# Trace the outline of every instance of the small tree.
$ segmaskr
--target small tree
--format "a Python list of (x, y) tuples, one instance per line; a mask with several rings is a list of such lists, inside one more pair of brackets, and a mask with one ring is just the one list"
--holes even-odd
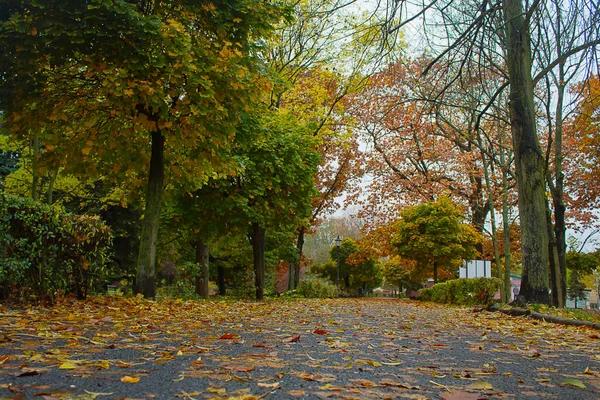
[(398, 291), (401, 292), (405, 286), (409, 284), (410, 280), (410, 273), (413, 267), (409, 265), (410, 261), (404, 260), (398, 256), (393, 256), (383, 262), (383, 275), (386, 281), (395, 285), (398, 286)]
[(481, 235), (470, 225), (463, 223), (464, 217), (461, 211), (446, 197), (441, 197), (438, 201), (424, 203), (403, 209), (400, 214), (400, 219), (395, 226), (395, 232), (392, 237), (392, 244), (396, 247), (398, 255), (405, 258), (415, 260), (417, 264), (416, 268), (420, 270), (428, 270), (433, 267), (433, 277), (436, 284), (438, 279), (438, 268), (451, 266), (462, 259), (475, 257), (478, 253), (475, 246), (483, 241)]

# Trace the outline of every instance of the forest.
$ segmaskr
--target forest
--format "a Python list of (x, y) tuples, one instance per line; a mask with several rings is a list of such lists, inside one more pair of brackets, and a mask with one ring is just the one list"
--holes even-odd
[(52, 300), (69, 293), (80, 298), (109, 291), (138, 294), (150, 299), (163, 296), (202, 298), (229, 295), (260, 300), (276, 296), (353, 296), (370, 294), (375, 288), (418, 289), (430, 278), (435, 282), (455, 279), (462, 260), (491, 259), (493, 275), (500, 281), (501, 301), (509, 303), (511, 275), (521, 276), (518, 301), (564, 307), (567, 299), (581, 299), (583, 289), (600, 287), (600, 251), (594, 249), (600, 194), (600, 78), (599, 74), (600, 16), (597, 1), (569, 0), (222, 0), (0, 0), (0, 301)]

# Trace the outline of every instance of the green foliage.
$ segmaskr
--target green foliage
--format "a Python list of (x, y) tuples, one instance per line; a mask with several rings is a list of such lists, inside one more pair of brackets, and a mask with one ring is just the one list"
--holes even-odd
[(303, 297), (308, 298), (333, 298), (337, 297), (337, 290), (335, 286), (326, 280), (314, 277), (308, 277), (308, 278), (301, 280), (298, 286), (297, 290)]
[(579, 300), (586, 300), (585, 289), (585, 284), (581, 282), (579, 278), (580, 274), (578, 269), (572, 269), (569, 279), (569, 284), (567, 294), (569, 299), (576, 302)]
[(47, 205), (27, 199), (4, 194), (0, 194), (0, 242), (4, 244), (0, 250), (0, 282), (6, 286), (22, 290), (27, 294), (52, 298), (56, 294), (74, 292), (82, 299), (86, 296), (94, 283), (104, 283), (101, 279), (105, 276), (111, 242), (110, 229), (97, 217), (70, 214), (63, 211), (60, 207)]
[(475, 245), (482, 241), (481, 235), (470, 225), (462, 223), (464, 216), (460, 210), (446, 197), (441, 197), (438, 201), (424, 203), (403, 209), (400, 215), (401, 219), (395, 225), (396, 232), (392, 239), (392, 243), (397, 249), (398, 254), (403, 257), (417, 261), (417, 268), (428, 269), (435, 266), (444, 267), (450, 267), (460, 260), (473, 258), (477, 253)]
[(591, 274), (600, 264), (600, 259), (598, 253), (585, 253), (574, 251), (570, 251), (566, 253), (566, 265), (568, 269), (572, 271), (576, 271), (582, 275)]
[(430, 288), (421, 289), (421, 299), (441, 303), (463, 305), (469, 306), (476, 305), (488, 305), (493, 303), (493, 296), (499, 289), (500, 281), (496, 278), (471, 278), (467, 279), (458, 279), (436, 284)]
[(409, 284), (410, 280), (410, 271), (407, 265), (407, 263), (397, 256), (393, 256), (383, 262), (382, 267), (383, 271), (383, 275), (387, 283), (395, 285), (399, 287), (405, 286)]

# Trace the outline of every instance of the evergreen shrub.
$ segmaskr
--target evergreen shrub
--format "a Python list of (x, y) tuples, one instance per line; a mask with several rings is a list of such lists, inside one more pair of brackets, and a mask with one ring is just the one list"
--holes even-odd
[(79, 298), (85, 298), (95, 283), (104, 283), (112, 238), (109, 227), (96, 216), (76, 215), (65, 212), (60, 206), (44, 204), (35, 200), (0, 193), (0, 294), (6, 297), (8, 293), (18, 291), (25, 297), (37, 296), (52, 300), (56, 294), (76, 293)]
[(464, 305), (468, 306), (477, 305), (488, 305), (492, 303), (494, 295), (499, 289), (500, 281), (496, 278), (469, 278), (467, 279), (457, 279), (437, 284), (429, 288), (425, 288), (420, 290), (422, 300), (448, 304)]
[(337, 297), (337, 290), (336, 286), (321, 278), (310, 277), (300, 281), (297, 290), (303, 297), (308, 298), (333, 298)]

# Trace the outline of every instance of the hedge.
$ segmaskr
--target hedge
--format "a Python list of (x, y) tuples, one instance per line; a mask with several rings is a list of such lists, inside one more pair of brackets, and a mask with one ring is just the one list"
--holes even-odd
[(23, 296), (35, 296), (53, 299), (55, 295), (63, 293), (76, 293), (79, 298), (85, 298), (94, 282), (103, 276), (108, 258), (112, 238), (109, 227), (96, 216), (76, 215), (65, 212), (60, 206), (44, 204), (34, 200), (0, 193), (0, 262), (0, 295), (8, 296), (8, 292), (18, 292)]
[(474, 305), (487, 305), (492, 304), (494, 295), (499, 289), (500, 281), (496, 278), (470, 278), (466, 279), (456, 279), (436, 284), (430, 288), (420, 289), (421, 300), (450, 304), (465, 305), (469, 306)]

